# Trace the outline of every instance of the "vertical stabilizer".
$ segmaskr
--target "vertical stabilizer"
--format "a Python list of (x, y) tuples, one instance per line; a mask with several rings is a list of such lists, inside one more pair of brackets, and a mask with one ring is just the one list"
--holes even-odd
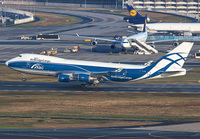
[(144, 19), (147, 19), (147, 22), (150, 22), (150, 18), (148, 17), (144, 17), (135, 9), (130, 5), (127, 5), (127, 10), (128, 8), (129, 14), (131, 16), (128, 16), (124, 17), (124, 20), (130, 23), (137, 24), (143, 24)]
[(162, 69), (164, 71), (173, 71), (174, 69), (178, 69), (182, 68), (187, 57), (193, 45), (193, 43), (191, 42), (184, 42), (182, 43), (170, 52), (164, 56), (151, 66), (155, 66), (154, 67)]
[(143, 18), (143, 16), (136, 10), (130, 5), (127, 5), (127, 8), (129, 12), (130, 16), (138, 18), (142, 18), (141, 17)]

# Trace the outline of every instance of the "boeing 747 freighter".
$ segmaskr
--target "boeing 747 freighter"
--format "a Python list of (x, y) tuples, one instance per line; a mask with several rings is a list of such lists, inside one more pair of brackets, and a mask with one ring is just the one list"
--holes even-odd
[(57, 77), (59, 82), (65, 82), (78, 81), (83, 82), (82, 86), (95, 85), (99, 84), (102, 81), (108, 81), (123, 82), (143, 80), (149, 79), (164, 78), (168, 77), (186, 75), (186, 69), (182, 68), (187, 57), (194, 43), (188, 42), (184, 42), (170, 52), (154, 63), (150, 65), (144, 64), (146, 65), (141, 65), (121, 64), (113, 63), (97, 62), (77, 60), (65, 59), (52, 56), (48, 56), (36, 54), (22, 54), (10, 60), (8, 60), (5, 64), (9, 67), (19, 72), (26, 73), (44, 75), (49, 75)]

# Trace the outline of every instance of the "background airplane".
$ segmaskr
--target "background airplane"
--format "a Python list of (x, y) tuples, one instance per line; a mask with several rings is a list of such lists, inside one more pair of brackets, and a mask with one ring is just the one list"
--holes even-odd
[(188, 42), (184, 42), (160, 59), (151, 65), (139, 65), (123, 64), (111, 63), (97, 62), (77, 60), (69, 60), (56, 57), (52, 56), (48, 56), (36, 54), (22, 54), (12, 59), (7, 61), (5, 64), (9, 67), (17, 71), (25, 73), (44, 75), (49, 75), (58, 77), (58, 81), (61, 82), (79, 81), (85, 83), (81, 86), (93, 85), (97, 85), (100, 81), (111, 81), (122, 82), (142, 80), (149, 79), (162, 78), (185, 75), (187, 70), (182, 67), (193, 45), (193, 43)]
[[(158, 22), (156, 23), (148, 23), (146, 28), (147, 28), (148, 33), (149, 32), (157, 32), (168, 33), (172, 33), (177, 35), (192, 36), (194, 34), (199, 34), (200, 32), (200, 23), (164, 23)], [(136, 16), (138, 17), (134, 20), (137, 20), (138, 18), (138, 22), (137, 23), (131, 20), (129, 20), (129, 23), (132, 23), (131, 27), (135, 29), (136, 30), (140, 31), (143, 30), (143, 26), (142, 24), (143, 22), (138, 23), (142, 17), (140, 17)], [(136, 10), (135, 10), (137, 14), (141, 14)], [(134, 7), (130, 6), (128, 7), (132, 7), (132, 8)], [(130, 14), (131, 16), (131, 13)]]
[(121, 44), (122, 50), (123, 51), (127, 51), (129, 49), (134, 49), (134, 52), (137, 54), (146, 54), (158, 53), (158, 52), (155, 48), (155, 43), (168, 42), (174, 42), (173, 45), (174, 46), (178, 46), (179, 44), (178, 40), (176, 39), (161, 40), (155, 41), (150, 41), (146, 42), (148, 34), (146, 30), (146, 25), (147, 27), (146, 21), (147, 17), (146, 15), (143, 21), (143, 28), (142, 32), (137, 33), (137, 34), (132, 35), (125, 38), (120, 41), (121, 40), (115, 40), (102, 38), (94, 37), (81, 36), (78, 34), (76, 34), (78, 37), (86, 39), (90, 39), (92, 40), (91, 45), (97, 45), (98, 42), (96, 41), (100, 40), (103, 41), (112, 42), (111, 48), (114, 49), (116, 46), (116, 44)]
[[(111, 48), (113, 49), (117, 46), (115, 46), (117, 43), (122, 45), (121, 46), (123, 51), (127, 51), (129, 49), (133, 48), (134, 50), (138, 50), (144, 52), (144, 54), (151, 54), (152, 52), (154, 53), (158, 53), (158, 51), (154, 48), (146, 43), (145, 43), (147, 39), (148, 33), (147, 35), (146, 28), (146, 20), (147, 16), (143, 21), (143, 27), (144, 25), (142, 32), (141, 32), (137, 34), (132, 35), (125, 38), (120, 41), (121, 40), (104, 39), (105, 38), (91, 37), (81, 36), (78, 34), (76, 34), (78, 37), (86, 39), (91, 39), (93, 40), (91, 44), (91, 45), (95, 45), (97, 44), (97, 40), (112, 42)], [(150, 43), (155, 43), (153, 42), (147, 42)]]

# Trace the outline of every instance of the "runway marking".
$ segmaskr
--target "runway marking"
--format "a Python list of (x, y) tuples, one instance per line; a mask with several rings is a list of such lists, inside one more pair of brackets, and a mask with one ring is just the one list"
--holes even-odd
[(16, 137), (20, 135), (22, 138), (22, 136), (25, 137), (30, 137), (39, 138), (52, 139), (57, 139), (54, 137), (49, 137), (42, 135), (36, 135), (39, 133), (22, 133), (24, 134), (20, 133), (19, 134), (17, 133), (0, 133), (2, 135), (16, 136)]
[(152, 133), (161, 132), (159, 131), (152, 131), (154, 132), (149, 132), (148, 135), (152, 137), (160, 138), (167, 139), (174, 139), (172, 138), (164, 137), (162, 136), (152, 135)]

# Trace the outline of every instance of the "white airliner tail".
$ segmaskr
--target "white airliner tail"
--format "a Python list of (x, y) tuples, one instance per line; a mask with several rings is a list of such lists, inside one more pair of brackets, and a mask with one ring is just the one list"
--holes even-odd
[(187, 58), (194, 43), (190, 42), (184, 42), (182, 43), (177, 47), (167, 54), (168, 56), (169, 54), (170, 59), (171, 57), (173, 61), (174, 59), (174, 63), (178, 62), (176, 63), (179, 63), (174, 65), (180, 65), (179, 68), (181, 67), (182, 68), (186, 59)]
[(152, 65), (153, 66), (157, 68), (157, 69), (159, 68), (160, 70), (165, 72), (166, 71), (175, 71), (182, 68), (187, 57), (193, 45), (193, 43), (189, 42), (184, 42), (182, 43), (170, 52), (164, 56)]

